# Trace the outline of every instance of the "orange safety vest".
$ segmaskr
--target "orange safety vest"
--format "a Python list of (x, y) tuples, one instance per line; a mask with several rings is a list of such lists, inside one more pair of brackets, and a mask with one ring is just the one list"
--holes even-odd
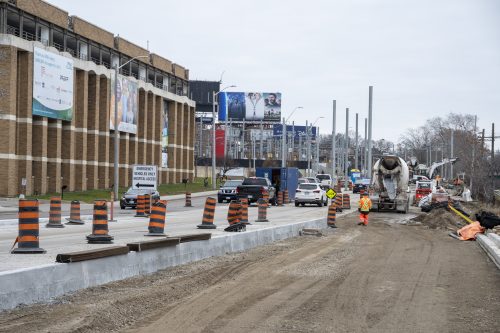
[(372, 207), (372, 203), (370, 199), (365, 197), (366, 198), (361, 198), (359, 202), (360, 211), (363, 212), (369, 212), (371, 207)]

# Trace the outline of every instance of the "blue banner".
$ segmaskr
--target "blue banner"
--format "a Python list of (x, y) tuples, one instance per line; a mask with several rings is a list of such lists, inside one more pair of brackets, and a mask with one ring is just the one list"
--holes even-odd
[[(306, 126), (294, 125), (296, 126), (288, 125), (286, 127), (287, 132), (287, 136), (293, 133), (296, 140), (299, 140), (299, 137), (302, 137), (302, 139), (305, 139), (306, 135)], [(273, 136), (282, 136), (283, 130), (283, 125), (281, 124), (276, 124), (274, 125), (273, 126)], [(317, 127), (311, 127), (310, 130), (311, 139), (315, 140), (316, 136), (316, 133)]]

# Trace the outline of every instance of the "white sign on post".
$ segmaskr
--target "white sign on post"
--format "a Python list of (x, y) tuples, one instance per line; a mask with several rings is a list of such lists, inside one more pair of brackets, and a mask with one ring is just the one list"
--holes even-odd
[(133, 165), (132, 182), (132, 187), (135, 189), (144, 189), (157, 190), (157, 165)]

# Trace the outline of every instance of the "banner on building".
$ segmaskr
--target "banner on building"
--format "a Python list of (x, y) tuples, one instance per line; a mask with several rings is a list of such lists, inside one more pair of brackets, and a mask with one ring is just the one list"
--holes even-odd
[[(287, 132), (287, 136), (290, 135), (294, 135), (295, 139), (299, 141), (299, 137), (302, 137), (302, 139), (306, 139), (306, 126), (302, 126), (294, 125), (296, 126), (288, 125), (286, 127)], [(283, 125), (281, 124), (274, 124), (273, 127), (273, 134), (275, 137), (278, 136), (282, 136), (283, 130)], [(317, 127), (313, 127), (311, 128), (310, 129), (310, 136), (313, 141), (316, 137), (316, 133)]]
[(168, 168), (168, 104), (166, 100), (163, 101), (162, 123), (161, 141), (162, 161), (162, 167), (166, 168), (167, 166)]
[(279, 122), (281, 117), (281, 93), (246, 92), (225, 92), (219, 94), (219, 121), (223, 121), (227, 119), (234, 121), (254, 121)]
[[(116, 88), (118, 105), (118, 131), (137, 134), (138, 108), (138, 87), (137, 83), (121, 75), (118, 75), (118, 84)], [(115, 82), (114, 75), (112, 75), (111, 82), (111, 86), (110, 129), (114, 131), (114, 119), (115, 117), (114, 113), (115, 103)]]
[(35, 47), (34, 52), (33, 79), (33, 93), (32, 114), (52, 118), (68, 121), (72, 121), (73, 109), (73, 86), (74, 82), (73, 67), (73, 60)]
[(216, 150), (216, 158), (223, 158), (224, 156), (224, 145), (225, 131), (221, 129), (217, 129), (215, 133), (216, 139), (216, 146), (215, 144)]

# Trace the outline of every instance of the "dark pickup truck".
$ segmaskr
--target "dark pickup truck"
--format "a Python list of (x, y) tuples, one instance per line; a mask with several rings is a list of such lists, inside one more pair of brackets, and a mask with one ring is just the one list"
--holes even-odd
[(265, 191), (269, 191), (269, 202), (274, 205), (276, 204), (276, 191), (275, 189), (267, 178), (259, 177), (250, 177), (244, 179), (241, 185), (237, 186), (236, 193), (238, 198), (248, 198), (249, 203), (257, 202), (258, 199), (262, 198)]

